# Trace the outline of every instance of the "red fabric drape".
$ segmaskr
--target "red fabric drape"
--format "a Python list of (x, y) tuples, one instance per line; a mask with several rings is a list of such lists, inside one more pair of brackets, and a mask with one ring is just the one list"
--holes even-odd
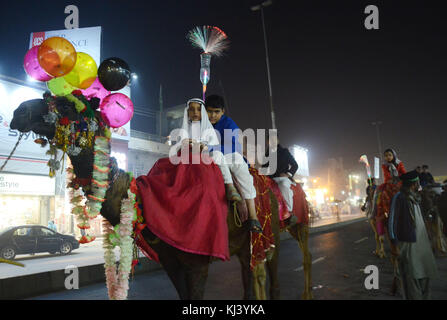
[(173, 165), (168, 157), (158, 160), (147, 176), (141, 176), (137, 178), (137, 185), (141, 196), (143, 207), (143, 215), (148, 228), (158, 237), (165, 242), (183, 251), (198, 254), (214, 256), (223, 260), (229, 260), (228, 230), (227, 223), (227, 204), (223, 179), (219, 168), (208, 159), (211, 164), (183, 164)]
[(250, 167), (250, 173), (253, 177), (253, 181), (257, 194), (255, 202), (257, 217), (263, 229), (263, 234), (253, 233), (251, 234), (252, 252), (251, 261), (250, 265), (252, 269), (258, 264), (266, 260), (266, 252), (274, 247), (275, 239), (271, 227), (271, 221), (272, 215), (270, 194), (269, 192), (272, 180), (265, 176), (259, 175), (258, 170)]
[(299, 183), (295, 183), (297, 184), (292, 186), (291, 188), (294, 194), (293, 199), (293, 211), (294, 215), (298, 218), (297, 222), (300, 224), (305, 224), (307, 225), (309, 221), (309, 210), (308, 203), (306, 199), (306, 195), (304, 191)]

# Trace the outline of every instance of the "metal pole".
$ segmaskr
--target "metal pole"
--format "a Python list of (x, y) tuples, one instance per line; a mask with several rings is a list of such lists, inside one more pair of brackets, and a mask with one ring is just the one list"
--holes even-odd
[(160, 111), (159, 118), (159, 135), (161, 139), (163, 132), (162, 128), (163, 126), (163, 119), (162, 114), (163, 116), (163, 101), (162, 90), (162, 86), (160, 83), (159, 101), (159, 107)]
[(381, 121), (377, 121), (372, 123), (376, 128), (377, 139), (379, 152), (381, 161), (383, 161), (382, 147), (381, 142), (380, 134), (379, 129), (379, 125), (383, 123)]
[(270, 1), (266, 1), (261, 4), (257, 6), (252, 7), (251, 10), (254, 11), (260, 10), (261, 12), (261, 17), (263, 30), (266, 59), (267, 72), (269, 89), (269, 97), (271, 113), (272, 123), (272, 129), (276, 129), (275, 112), (274, 114), (273, 99), (272, 90), (271, 79), (269, 61), (267, 38), (264, 17), (263, 8), (272, 4), (272, 2)]

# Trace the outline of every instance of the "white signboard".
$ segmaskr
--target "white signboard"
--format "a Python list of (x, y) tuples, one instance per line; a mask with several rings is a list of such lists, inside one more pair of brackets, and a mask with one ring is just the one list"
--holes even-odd
[(295, 145), (293, 146), (292, 147), (292, 154), (296, 161), (298, 165), (298, 169), (296, 173), (297, 174), (303, 176), (309, 176), (308, 157), (308, 153), (307, 155), (308, 150), (299, 146)]
[(379, 179), (380, 177), (380, 159), (377, 157), (375, 157), (374, 160), (375, 165), (374, 166), (374, 177), (375, 179)]
[(52, 196), (55, 194), (55, 179), (52, 179), (46, 176), (20, 175), (18, 174), (6, 174), (0, 173), (0, 194), (12, 194), (29, 195)]
[(101, 27), (90, 27), (86, 28), (69, 29), (50, 31), (38, 32), (31, 33), (29, 46), (30, 48), (34, 46), (39, 45), (45, 40), (52, 37), (62, 37), (68, 40), (72, 43), (74, 47), (77, 52), (83, 52), (89, 54), (95, 61), (99, 68), (101, 61), (100, 50), (101, 52)]

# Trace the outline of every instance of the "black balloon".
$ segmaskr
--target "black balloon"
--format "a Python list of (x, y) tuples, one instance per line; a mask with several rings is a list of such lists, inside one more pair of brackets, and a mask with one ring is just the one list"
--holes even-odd
[(99, 80), (104, 87), (106, 89), (110, 91), (116, 91), (121, 89), (127, 85), (131, 78), (131, 72), (129, 67), (127, 63), (122, 59), (113, 57), (107, 59), (102, 62), (98, 70), (98, 76)]

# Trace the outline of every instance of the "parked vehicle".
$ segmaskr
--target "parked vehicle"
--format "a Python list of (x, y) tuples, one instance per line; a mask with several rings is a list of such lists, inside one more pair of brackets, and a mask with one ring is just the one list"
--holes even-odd
[(0, 257), (4, 259), (11, 260), (18, 254), (32, 254), (44, 252), (48, 252), (51, 254), (58, 252), (63, 255), (69, 254), (73, 250), (79, 248), (79, 243), (76, 238), (70, 235), (64, 235), (56, 232), (46, 227), (38, 225), (23, 225), (5, 229), (0, 232)]

